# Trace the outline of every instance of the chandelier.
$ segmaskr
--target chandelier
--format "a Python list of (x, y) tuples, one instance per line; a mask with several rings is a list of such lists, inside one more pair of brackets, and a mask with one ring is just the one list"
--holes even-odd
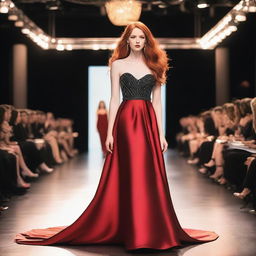
[(132, 22), (137, 21), (139, 20), (141, 12), (142, 7), (141, 3), (135, 0), (109, 0), (111, 1), (107, 1), (105, 5), (107, 13), (109, 19), (112, 23), (113, 24), (117, 26), (125, 26)]

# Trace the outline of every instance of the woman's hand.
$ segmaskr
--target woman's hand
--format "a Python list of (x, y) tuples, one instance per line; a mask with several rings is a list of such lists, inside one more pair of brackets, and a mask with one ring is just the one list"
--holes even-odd
[(160, 136), (160, 143), (161, 145), (162, 153), (166, 152), (167, 148), (168, 148), (168, 144), (165, 138), (165, 136)]
[(114, 136), (111, 135), (107, 136), (107, 138), (105, 144), (106, 148), (108, 152), (112, 153), (113, 147), (113, 137)]
[(246, 161), (244, 163), (245, 165), (250, 166), (251, 162), (256, 158), (253, 156), (249, 156), (251, 157), (247, 157)]

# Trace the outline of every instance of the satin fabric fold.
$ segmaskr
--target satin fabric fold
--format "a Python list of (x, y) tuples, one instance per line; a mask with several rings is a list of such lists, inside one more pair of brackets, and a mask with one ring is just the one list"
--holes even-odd
[(57, 227), (42, 229), (36, 229), (15, 235), (15, 242), (22, 244), (46, 245), (57, 244), (120, 244), (129, 250), (141, 248), (166, 249), (188, 243), (197, 243), (213, 241), (218, 238), (217, 234), (209, 231), (182, 229), (176, 216), (170, 194), (166, 173), (164, 160), (161, 148), (155, 112), (151, 101), (138, 99), (134, 100), (124, 100), (119, 106), (113, 128), (114, 145), (112, 154), (108, 153), (105, 160), (99, 184), (94, 197), (89, 205), (78, 219), (68, 227)]

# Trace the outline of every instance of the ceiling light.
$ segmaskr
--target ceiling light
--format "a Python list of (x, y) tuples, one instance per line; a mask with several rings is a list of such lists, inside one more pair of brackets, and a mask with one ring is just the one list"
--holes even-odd
[(24, 34), (29, 34), (30, 32), (31, 31), (27, 28), (24, 28), (20, 31)]
[(6, 1), (0, 1), (0, 13), (3, 13), (4, 14), (9, 12), (9, 3)]
[(200, 0), (202, 1), (198, 1), (197, 7), (201, 9), (209, 7), (209, 5), (206, 1)]
[(98, 44), (96, 44), (92, 46), (92, 49), (95, 50), (99, 50), (100, 48)]
[(111, 1), (107, 1), (105, 5), (107, 13), (109, 19), (114, 25), (121, 26), (125, 26), (132, 22), (137, 21), (138, 21), (141, 13), (142, 5), (141, 3), (135, 0), (109, 0)]
[(167, 8), (167, 5), (163, 3), (162, 3), (157, 6), (162, 9), (164, 8)]
[(239, 22), (241, 22), (246, 21), (246, 17), (245, 13), (241, 12), (237, 12), (236, 14), (235, 12), (235, 20)]
[(256, 0), (244, 0), (242, 4), (241, 3), (243, 11), (250, 12), (256, 12)]
[(60, 3), (58, 0), (56, 1), (52, 1), (48, 2), (48, 4), (46, 6), (47, 9), (52, 11), (56, 11), (60, 9)]
[(9, 14), (8, 19), (8, 20), (13, 21), (14, 21), (18, 20), (18, 16), (14, 14)]
[(70, 50), (69, 51), (73, 50), (73, 49), (72, 45), (68, 44), (66, 47), (66, 50)]
[(56, 46), (56, 49), (59, 51), (63, 51), (65, 49), (63, 45), (59, 44)]
[(23, 27), (24, 26), (24, 22), (20, 20), (18, 20), (14, 23), (16, 27)]

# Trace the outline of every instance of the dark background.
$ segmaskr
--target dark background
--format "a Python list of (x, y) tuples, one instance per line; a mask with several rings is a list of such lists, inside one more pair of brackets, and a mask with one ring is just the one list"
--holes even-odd
[[(54, 112), (57, 117), (65, 117), (72, 118), (75, 123), (75, 130), (81, 134), (76, 143), (80, 151), (87, 151), (88, 105), (88, 65), (107, 65), (111, 52), (101, 50), (97, 51), (89, 50), (66, 51), (60, 52), (53, 50), (42, 50), (21, 34), (19, 29), (10, 26), (9, 22), (0, 24), (0, 103), (12, 104), (12, 83), (11, 79), (12, 73), (12, 46), (16, 43), (23, 43), (27, 45), (28, 51), (28, 108)], [(167, 91), (167, 139), (170, 146), (175, 146), (175, 135), (179, 128), (178, 120), (181, 116), (198, 113), (211, 107), (215, 106), (215, 50), (170, 50), (167, 51), (172, 67), (168, 74)], [(252, 85), (250, 93), (251, 97), (255, 96), (256, 50), (256, 35), (255, 14), (250, 14), (247, 21), (239, 25), (238, 31), (234, 33), (219, 46), (230, 48), (230, 100), (239, 96), (237, 89), (241, 81), (248, 80)], [(60, 20), (56, 27), (56, 36), (113, 36), (118, 37), (123, 29), (107, 23), (103, 29), (99, 24), (91, 25), (84, 23), (79, 25), (88, 28), (76, 33), (70, 24), (65, 20)], [(186, 23), (169, 28), (170, 20), (163, 19), (158, 25), (148, 17), (142, 17), (141, 21), (146, 23), (156, 37), (180, 37), (184, 36), (193, 37), (193, 25)], [(41, 27), (45, 24), (41, 17)], [(171, 22), (176, 22), (174, 17)], [(46, 30), (48, 26), (44, 25)]]

